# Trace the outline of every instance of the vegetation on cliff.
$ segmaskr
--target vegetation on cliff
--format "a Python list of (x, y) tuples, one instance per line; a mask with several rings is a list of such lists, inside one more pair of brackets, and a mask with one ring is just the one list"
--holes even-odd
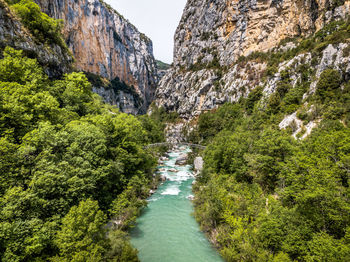
[(167, 70), (171, 68), (171, 65), (170, 65), (159, 60), (156, 60), (156, 62), (158, 70)]
[(142, 98), (136, 91), (134, 86), (130, 86), (128, 85), (118, 77), (112, 80), (109, 80), (98, 75), (89, 72), (85, 72), (85, 74), (88, 80), (93, 86), (93, 87), (102, 88), (106, 90), (113, 90), (116, 95), (119, 95), (121, 91), (122, 92), (132, 95), (134, 99), (134, 105), (132, 105), (136, 108), (140, 108), (144, 102)]
[[(262, 88), (257, 88), (246, 98), (234, 104), (226, 104), (216, 110), (203, 114), (199, 117), (197, 128), (190, 134), (190, 141), (209, 145), (205, 151), (205, 167), (193, 189), (196, 193), (195, 208), (195, 215), (202, 228), (215, 242), (226, 261), (346, 261), (350, 256), (350, 203), (349, 199), (350, 143), (350, 131), (349, 127), (350, 115), (350, 82), (337, 71), (329, 67), (322, 73), (316, 87), (316, 92), (304, 101), (302, 95), (310, 85), (308, 73), (293, 89), (288, 76), (288, 70), (284, 73), (275, 93), (268, 98), (262, 92)], [(279, 125), (285, 115), (297, 110), (298, 116), (306, 123), (316, 119), (322, 120), (309, 137), (304, 140), (294, 139), (291, 135), (294, 131), (293, 126), (281, 131)]]
[(11, 7), (11, 9), (15, 11), (16, 14), (20, 19), (22, 23), (30, 32), (34, 36), (37, 41), (41, 43), (56, 44), (62, 48), (67, 49), (66, 44), (62, 36), (61, 31), (63, 27), (63, 21), (54, 19), (50, 17), (46, 14), (42, 12), (39, 6), (32, 0), (5, 0)]
[[(92, 93), (90, 84), (83, 73), (71, 73), (58, 80), (49, 80), (35, 59), (24, 58), (21, 52), (6, 47), (4, 54), (4, 58), (0, 60), (0, 209), (0, 253), (1, 261), (137, 261), (136, 252), (129, 244), (127, 235), (120, 230), (132, 225), (139, 208), (145, 205), (143, 201), (152, 178), (152, 171), (156, 164), (156, 159), (144, 149), (144, 145), (163, 139), (162, 131), (155, 120), (144, 117), (139, 118), (121, 113), (113, 107), (103, 103), (98, 95)], [(104, 226), (112, 219), (117, 220), (116, 227), (117, 231), (110, 230)], [(118, 211), (123, 206), (123, 212)]]

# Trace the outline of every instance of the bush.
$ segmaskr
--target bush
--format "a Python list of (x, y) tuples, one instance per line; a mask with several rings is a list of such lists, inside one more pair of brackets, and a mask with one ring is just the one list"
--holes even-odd
[(50, 43), (59, 44), (62, 48), (66, 48), (66, 45), (62, 37), (61, 32), (63, 24), (63, 20), (56, 20), (50, 17), (41, 11), (39, 6), (31, 0), (23, 0), (19, 1), (9, 1), (9, 4), (12, 5), (11, 7), (19, 17), (24, 25), (32, 34), (39, 42), (52, 44)]
[(273, 65), (271, 66), (269, 66), (266, 71), (265, 74), (266, 76), (271, 77), (275, 75), (278, 71), (278, 70), (277, 66)]
[(335, 98), (337, 93), (337, 89), (339, 92), (340, 86), (342, 81), (340, 73), (337, 70), (333, 69), (325, 69), (327, 70), (323, 71), (317, 84), (316, 89), (316, 95), (323, 101), (327, 100), (325, 99)]
[(262, 98), (263, 94), (263, 87), (258, 87), (256, 88), (250, 92), (246, 101), (246, 109), (248, 113), (251, 113), (253, 110), (256, 103)]
[(152, 112), (151, 117), (153, 119), (156, 121), (163, 123), (176, 123), (179, 119), (179, 115), (176, 111), (172, 112), (167, 112), (165, 108), (163, 107), (157, 107), (153, 102), (150, 107)]
[(286, 113), (290, 113), (294, 112), (298, 108), (302, 101), (303, 96), (306, 90), (306, 88), (302, 86), (296, 86), (296, 87), (289, 90), (284, 97), (282, 101), (281, 107), (284, 112)]
[(279, 111), (281, 102), (281, 97), (279, 93), (278, 92), (274, 92), (269, 98), (268, 101), (267, 106), (269, 113), (275, 114)]

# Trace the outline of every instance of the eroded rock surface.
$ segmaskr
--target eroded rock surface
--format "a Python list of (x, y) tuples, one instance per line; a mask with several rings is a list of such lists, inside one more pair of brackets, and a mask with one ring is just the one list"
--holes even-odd
[(26, 29), (4, 1), (0, 0), (0, 50), (3, 50), (7, 46), (17, 49), (23, 50), (24, 54), (32, 58), (37, 58), (39, 63), (43, 66), (46, 73), (51, 77), (57, 77), (71, 70), (73, 59), (67, 50), (63, 49), (58, 44), (44, 44), (37, 42), (27, 29)]
[[(315, 77), (312, 81), (310, 92), (312, 93), (320, 75), (327, 67), (334, 67), (344, 74), (349, 75), (349, 55), (344, 52), (349, 43), (343, 43), (329, 46), (321, 53), (321, 59), (310, 53), (303, 53), (276, 66), (277, 72), (266, 78), (267, 63), (258, 59), (240, 62), (240, 56), (246, 56), (254, 52), (265, 52), (273, 50), (284, 52), (296, 47), (294, 43), (286, 41), (285, 45), (279, 46), (281, 40), (297, 37), (305, 37), (318, 30), (331, 21), (335, 20), (344, 19), (350, 14), (350, 1), (344, 1), (343, 5), (335, 6), (336, 1), (322, 0), (299, 1), (289, 0), (245, 0), (241, 1), (233, 0), (189, 0), (175, 36), (174, 65), (161, 80), (156, 93), (156, 105), (165, 107), (167, 111), (177, 111), (183, 119), (191, 119), (206, 111), (216, 108), (224, 103), (238, 101), (241, 96), (246, 97), (251, 90), (259, 86), (263, 86), (266, 97), (275, 91), (277, 84), (281, 79), (281, 74), (287, 67), (294, 86), (300, 78), (302, 73), (298, 71), (300, 65), (305, 64), (316, 70)], [(311, 65), (312, 59), (317, 59), (316, 64)]]
[(331, 3), (336, 1), (322, 0), (311, 0), (305, 1), (283, 0), (188, 0), (179, 26), (176, 31), (175, 40), (174, 62), (175, 66), (181, 66), (188, 68), (198, 62), (211, 61), (216, 58), (221, 65), (232, 65), (240, 55), (247, 55), (254, 51), (266, 51), (278, 45), (283, 39), (301, 36), (305, 36), (323, 27), (326, 23), (335, 18), (344, 17), (349, 11), (349, 1), (343, 7), (333, 8)]
[[(35, 0), (41, 7), (43, 11), (53, 18), (64, 20), (64, 33), (68, 47), (72, 52), (75, 58), (77, 69), (96, 74), (111, 80), (118, 78), (129, 86), (135, 89), (136, 93), (141, 97), (142, 103), (136, 108), (138, 103), (134, 101), (130, 101), (129, 93), (121, 92), (113, 94), (107, 91), (99, 90), (99, 93), (108, 101), (110, 100), (116, 104), (120, 104), (121, 109), (130, 113), (144, 113), (153, 99), (157, 81), (157, 71), (155, 61), (153, 54), (153, 46), (151, 40), (139, 31), (120, 14), (102, 1), (98, 0)], [(117, 102), (116, 100), (125, 102), (125, 104)], [(99, 88), (95, 86), (95, 91)]]

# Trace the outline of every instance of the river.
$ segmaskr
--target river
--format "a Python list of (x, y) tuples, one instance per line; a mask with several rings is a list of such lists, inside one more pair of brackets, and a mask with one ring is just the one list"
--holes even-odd
[[(179, 166), (175, 165), (176, 160), (181, 154), (191, 151), (187, 148), (182, 148), (181, 151), (174, 151), (169, 154), (169, 160), (164, 162), (163, 166), (159, 166), (158, 169), (162, 175), (166, 176), (168, 180), (158, 188), (157, 192), (148, 199), (148, 206), (143, 211), (140, 217), (138, 218), (136, 227), (131, 230), (131, 242), (139, 251), (139, 257), (142, 262), (210, 262), (223, 261), (216, 251), (211, 245), (204, 235), (200, 230), (199, 226), (192, 215), (193, 211), (193, 206), (191, 202), (188, 198), (192, 193), (192, 183), (194, 180), (190, 166)], [(174, 168), (179, 172), (170, 172), (169, 170)]]

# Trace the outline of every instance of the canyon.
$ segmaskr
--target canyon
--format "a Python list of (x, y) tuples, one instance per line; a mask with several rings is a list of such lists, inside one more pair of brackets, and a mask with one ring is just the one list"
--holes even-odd
[(155, 103), (169, 111), (177, 111), (183, 119), (190, 120), (207, 111), (214, 109), (227, 102), (237, 102), (242, 97), (247, 97), (250, 92), (258, 86), (262, 86), (267, 97), (275, 91), (277, 83), (281, 80), (281, 72), (288, 67), (294, 84), (300, 79), (301, 74), (296, 70), (301, 60), (309, 65), (313, 59), (318, 61), (313, 64), (317, 73), (311, 86), (314, 87), (322, 71), (331, 65), (343, 70), (344, 75), (349, 75), (350, 69), (347, 63), (349, 58), (347, 53), (341, 51), (348, 46), (347, 42), (331, 45), (321, 53), (320, 57), (314, 53), (306, 52), (297, 57), (292, 57), (277, 65), (272, 75), (265, 77), (268, 69), (268, 59), (263, 60), (253, 55), (262, 56), (269, 53), (285, 53), (297, 47), (299, 41), (318, 31), (326, 25), (333, 21), (346, 19), (350, 11), (350, 1), (338, 1), (318, 0), (304, 1), (280, 0), (259, 1), (255, 0), (235, 1), (211, 1), (189, 0), (175, 35), (174, 64), (161, 80), (157, 89)]
[(349, 181), (350, 159), (350, 0), (188, 0), (175, 35), (174, 61), (171, 66), (155, 60), (151, 40), (114, 9), (101, 0), (0, 0), (0, 114), (0, 261), (153, 261), (347, 261), (350, 255)]

